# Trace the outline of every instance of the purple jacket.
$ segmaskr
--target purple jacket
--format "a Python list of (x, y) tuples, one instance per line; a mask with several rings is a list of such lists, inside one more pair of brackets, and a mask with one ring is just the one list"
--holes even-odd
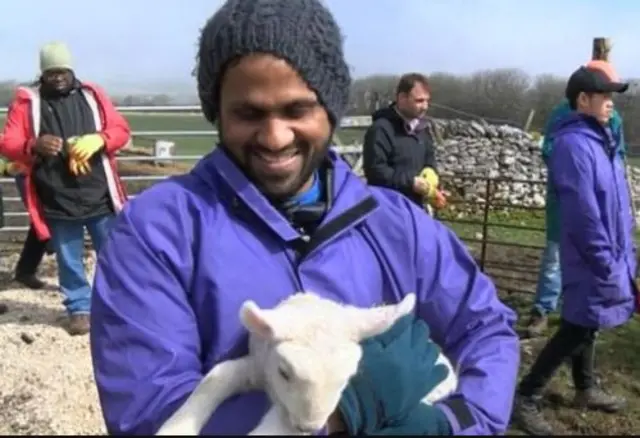
[[(216, 363), (247, 354), (247, 336), (237, 317), (244, 300), (253, 299), (261, 306), (270, 307), (297, 290), (311, 290), (331, 298), (358, 306), (372, 306), (385, 302), (398, 302), (406, 292), (417, 292), (419, 316), (428, 322), (434, 339), (460, 370), (460, 391), (440, 405), (458, 434), (486, 435), (503, 433), (509, 422), (519, 363), (519, 341), (513, 327), (516, 314), (499, 301), (493, 284), (478, 268), (464, 246), (448, 228), (433, 220), (403, 196), (386, 189), (368, 187), (334, 153), (334, 202), (305, 257), (299, 260), (289, 244), (300, 239), (299, 235), (219, 148), (202, 159), (189, 174), (166, 179), (143, 192), (119, 214), (99, 257), (93, 290), (91, 348), (98, 390), (109, 434), (153, 434)], [(203, 434), (245, 434), (256, 425), (269, 406), (262, 392), (234, 397), (221, 406), (203, 430)]]
[(564, 299), (562, 309), (563, 318), (575, 324), (593, 328), (607, 328), (621, 325), (630, 319), (635, 309), (635, 297), (636, 289), (633, 280), (636, 268), (636, 251), (634, 241), (635, 222), (632, 214), (630, 197), (625, 178), (624, 164), (616, 150), (616, 143), (609, 132), (593, 118), (572, 112), (557, 124), (553, 136), (554, 146), (549, 163), (552, 187), (556, 195), (561, 217), (560, 254)]

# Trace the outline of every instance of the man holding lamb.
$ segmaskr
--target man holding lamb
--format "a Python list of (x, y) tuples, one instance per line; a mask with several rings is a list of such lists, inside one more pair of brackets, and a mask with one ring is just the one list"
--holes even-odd
[[(114, 223), (97, 265), (92, 306), (91, 349), (103, 413), (109, 434), (154, 435), (216, 364), (247, 355), (247, 332), (238, 317), (240, 306), (249, 299), (262, 308), (271, 308), (298, 291), (309, 290), (333, 300), (362, 308), (400, 302), (408, 293), (416, 293), (416, 320), (381, 349), (381, 341), (366, 344), (357, 377), (351, 381), (323, 433), (445, 435), (492, 435), (505, 433), (509, 421), (519, 363), (519, 342), (514, 329), (515, 313), (499, 301), (493, 283), (482, 273), (458, 238), (399, 192), (366, 185), (328, 146), (348, 103), (351, 79), (339, 26), (320, 0), (228, 0), (206, 24), (201, 34), (197, 71), (198, 89), (204, 115), (220, 132), (220, 144), (188, 173), (158, 183), (127, 204)], [(270, 407), (267, 396), (260, 391), (234, 396), (221, 405), (201, 430), (204, 435), (243, 435), (254, 429)], [(421, 404), (416, 387), (435, 386), (445, 377), (435, 362), (438, 348), (453, 362), (460, 380), (456, 391), (432, 405)]]

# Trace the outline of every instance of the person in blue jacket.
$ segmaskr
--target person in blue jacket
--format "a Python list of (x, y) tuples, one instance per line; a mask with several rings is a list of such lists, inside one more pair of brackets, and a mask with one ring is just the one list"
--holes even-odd
[[(542, 253), (535, 297), (531, 314), (527, 327), (528, 335), (533, 338), (542, 335), (548, 326), (548, 315), (556, 310), (561, 294), (561, 275), (559, 255), (560, 227), (559, 208), (553, 190), (550, 186), (551, 177), (547, 179), (545, 210), (545, 221), (546, 243)], [(556, 123), (565, 118), (573, 109), (566, 98), (553, 109), (547, 121), (544, 131), (544, 137), (541, 150), (543, 159), (548, 168), (549, 157), (553, 148), (552, 133)], [(623, 160), (626, 153), (626, 145), (624, 138), (622, 119), (619, 113), (614, 108), (611, 117), (607, 123), (617, 144), (617, 148)]]
[[(407, 292), (417, 293), (416, 317), (428, 325), (433, 343), (424, 335), (413, 336), (411, 346), (379, 354), (367, 349), (361, 374), (350, 382), (325, 433), (344, 431), (350, 434), (491, 435), (504, 433), (510, 419), (520, 357), (518, 338), (514, 329), (516, 314), (499, 300), (494, 284), (479, 268), (462, 242), (452, 232), (402, 195), (389, 189), (367, 186), (330, 147), (332, 136), (348, 106), (351, 78), (343, 50), (342, 32), (321, 0), (227, 0), (205, 25), (199, 42), (197, 80), (201, 106), (206, 119), (219, 128), (221, 143), (187, 174), (170, 178), (149, 188), (127, 204), (116, 219), (97, 263), (92, 299), (91, 350), (97, 387), (109, 435), (153, 435), (184, 401), (214, 364), (247, 354), (247, 334), (237, 317), (241, 305), (247, 298), (268, 309), (297, 291), (310, 290), (328, 298), (360, 307), (399, 302)], [(205, 435), (242, 435), (253, 429), (269, 408), (266, 393), (252, 392), (228, 399), (212, 416), (201, 432)], [(441, 371), (425, 372), (415, 363), (438, 346), (454, 362), (460, 385), (454, 393), (433, 405), (422, 405), (413, 393)]]
[(598, 330), (616, 327), (626, 323), (635, 312), (637, 293), (634, 278), (636, 267), (634, 236), (635, 223), (623, 162), (618, 150), (619, 141), (614, 137), (609, 121), (613, 112), (612, 94), (626, 92), (628, 84), (620, 82), (611, 64), (603, 61), (592, 61), (573, 73), (567, 83), (566, 96), (573, 110), (557, 122), (551, 136), (553, 148), (548, 159), (551, 183), (560, 213), (560, 262), (562, 274), (563, 303), (559, 328), (542, 350), (529, 372), (520, 382), (516, 409), (514, 415), (521, 427), (531, 434), (542, 435), (553, 435), (553, 430), (539, 409), (539, 400), (547, 383), (556, 371), (566, 360), (570, 359), (577, 406), (608, 412), (617, 412), (625, 406), (625, 399), (604, 392), (597, 384), (594, 372), (595, 340)]

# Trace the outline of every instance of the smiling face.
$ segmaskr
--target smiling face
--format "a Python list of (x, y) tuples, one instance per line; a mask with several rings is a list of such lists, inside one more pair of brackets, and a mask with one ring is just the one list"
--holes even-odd
[(224, 146), (263, 193), (271, 198), (286, 199), (306, 189), (311, 184), (314, 171), (320, 166), (327, 152), (332, 129), (328, 114), (315, 93), (288, 63), (271, 55), (263, 54), (247, 55), (230, 65), (225, 72), (220, 89), (220, 110), (219, 123), (221, 141)]
[(74, 78), (73, 72), (68, 69), (51, 69), (42, 73), (41, 78), (44, 85), (49, 89), (56, 92), (63, 93), (71, 88)]

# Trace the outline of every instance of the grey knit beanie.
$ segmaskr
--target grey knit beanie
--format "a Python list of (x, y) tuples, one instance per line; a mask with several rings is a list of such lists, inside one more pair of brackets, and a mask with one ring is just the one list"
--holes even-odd
[(317, 94), (320, 101), (325, 107), (334, 126), (341, 118), (348, 103), (351, 81), (350, 72), (343, 53), (343, 38), (338, 26), (329, 10), (318, 0), (229, 0), (208, 20), (200, 36), (197, 65), (198, 92), (204, 116), (213, 124), (219, 116), (219, 87), (224, 70), (230, 60), (253, 53), (269, 53), (287, 61)]

